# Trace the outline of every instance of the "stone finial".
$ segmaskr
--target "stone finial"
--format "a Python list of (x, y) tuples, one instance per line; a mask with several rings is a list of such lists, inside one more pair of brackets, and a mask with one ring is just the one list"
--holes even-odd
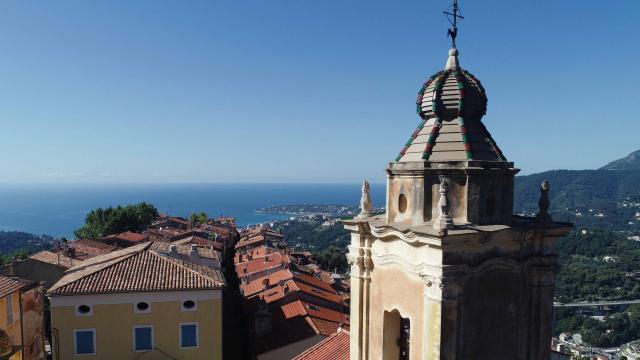
[(458, 55), (459, 53), (457, 49), (453, 48), (449, 50), (449, 55), (445, 66), (445, 70), (458, 69), (459, 67)]
[(372, 216), (373, 214), (371, 199), (370, 192), (370, 186), (368, 182), (364, 180), (362, 187), (362, 191), (360, 203), (360, 212), (357, 216), (357, 218), (364, 218)]
[(550, 184), (546, 179), (542, 184), (540, 188), (540, 197), (538, 203), (539, 211), (536, 215), (536, 221), (543, 223), (549, 223), (553, 221), (551, 216), (548, 211), (550, 206), (550, 202), (548, 193), (550, 189)]
[(450, 229), (454, 228), (454, 224), (451, 218), (448, 213), (449, 211), (449, 205), (448, 201), (447, 196), (449, 190), (449, 186), (448, 182), (446, 178), (442, 177), (440, 180), (439, 192), (440, 196), (437, 206), (438, 206), (439, 212), (438, 217), (434, 220), (433, 226), (435, 229), (442, 230)]

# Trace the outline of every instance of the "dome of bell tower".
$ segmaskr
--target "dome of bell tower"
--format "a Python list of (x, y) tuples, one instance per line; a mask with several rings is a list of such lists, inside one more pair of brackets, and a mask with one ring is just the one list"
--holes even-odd
[(417, 107), (417, 112), (422, 121), (396, 159), (399, 162), (424, 161), (462, 161), (466, 160), (507, 161), (481, 120), (487, 109), (487, 96), (481, 82), (470, 72), (460, 67), (458, 59), (459, 51), (453, 47), (450, 51), (445, 68), (429, 78), (420, 89), (416, 103)]

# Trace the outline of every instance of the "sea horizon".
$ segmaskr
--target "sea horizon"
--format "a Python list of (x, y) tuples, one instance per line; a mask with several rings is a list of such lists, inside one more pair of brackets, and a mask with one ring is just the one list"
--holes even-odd
[[(292, 215), (282, 214), (260, 213), (255, 211), (270, 206), (300, 204), (326, 204), (357, 205), (360, 198), (360, 183), (353, 182), (343, 183), (208, 183), (177, 183), (56, 183), (0, 184), (0, 231), (22, 231), (37, 234), (74, 238), (73, 231), (82, 226), (87, 213), (96, 208), (148, 202), (157, 207), (159, 212), (186, 217), (191, 213), (205, 211), (211, 218), (222, 215), (235, 217), (238, 227), (287, 219)], [(371, 183), (373, 201), (376, 206), (384, 205), (385, 200), (384, 195), (385, 185), (381, 183)]]

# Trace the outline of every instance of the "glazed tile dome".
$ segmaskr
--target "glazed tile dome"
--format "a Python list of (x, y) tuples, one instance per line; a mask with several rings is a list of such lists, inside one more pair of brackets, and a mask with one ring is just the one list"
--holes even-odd
[(458, 49), (451, 49), (449, 52), (449, 60), (445, 69), (437, 73), (427, 80), (418, 95), (417, 104), (417, 110), (419, 114), (423, 119), (427, 119), (435, 117), (446, 118), (455, 118), (460, 116), (471, 117), (481, 117), (486, 113), (487, 99), (485, 91), (480, 82), (472, 74), (465, 70), (459, 68), (457, 61)]
[(445, 69), (437, 73), (427, 80), (419, 91), (417, 101), (417, 111), (422, 121), (396, 159), (399, 162), (424, 161), (455, 161), (474, 160), (507, 162), (506, 159), (481, 120), (487, 109), (487, 99), (485, 91), (480, 82), (469, 72), (458, 66), (458, 49), (450, 49), (449, 55)]

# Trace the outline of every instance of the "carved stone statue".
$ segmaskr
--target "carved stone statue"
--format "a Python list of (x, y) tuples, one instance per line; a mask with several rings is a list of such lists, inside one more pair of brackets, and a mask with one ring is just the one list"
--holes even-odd
[(364, 180), (362, 187), (362, 191), (360, 203), (360, 212), (356, 218), (364, 218), (372, 216), (373, 214), (371, 199), (370, 192), (370, 186), (368, 182)]
[(449, 211), (449, 205), (448, 201), (447, 196), (449, 189), (449, 185), (446, 178), (442, 177), (440, 181), (439, 191), (440, 197), (437, 205), (439, 210), (439, 215), (435, 220), (433, 226), (435, 229), (442, 230), (450, 229), (454, 228), (454, 224), (451, 218), (448, 213)]
[(536, 221), (543, 223), (548, 223), (553, 222), (552, 218), (548, 211), (550, 206), (550, 202), (548, 194), (550, 189), (550, 184), (546, 179), (542, 184), (540, 188), (540, 197), (538, 203), (539, 211), (536, 215)]

